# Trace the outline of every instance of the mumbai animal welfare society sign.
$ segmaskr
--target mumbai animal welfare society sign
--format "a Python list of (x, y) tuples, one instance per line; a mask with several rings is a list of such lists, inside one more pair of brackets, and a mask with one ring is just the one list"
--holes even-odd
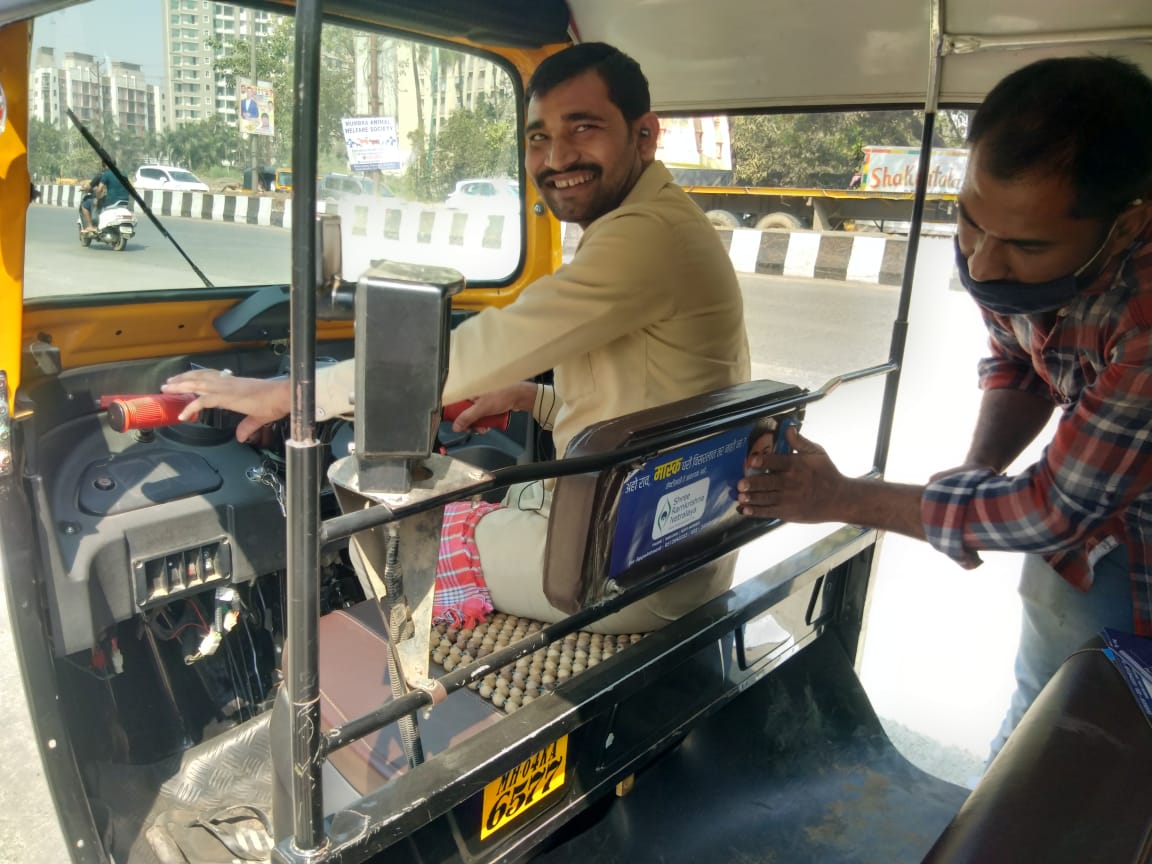
[(351, 170), (356, 171), (383, 170), (397, 170), (401, 168), (401, 161), (396, 121), (394, 117), (352, 117), (342, 119), (342, 129), (346, 146), (348, 163)]

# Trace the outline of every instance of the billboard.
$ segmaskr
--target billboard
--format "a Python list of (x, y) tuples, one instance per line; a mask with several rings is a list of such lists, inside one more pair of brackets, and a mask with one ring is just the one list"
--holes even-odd
[(351, 170), (356, 171), (383, 170), (397, 170), (401, 168), (401, 160), (396, 120), (394, 117), (351, 117), (342, 119), (342, 129), (346, 146), (348, 163)]
[[(909, 193), (914, 192), (919, 162), (920, 149), (916, 147), (891, 147), (865, 146), (861, 189), (872, 191)], [(965, 175), (968, 155), (968, 150), (953, 148), (935, 148), (932, 153), (929, 169), (927, 193), (936, 194), (958, 194)]]
[(254, 85), (251, 79), (237, 78), (237, 110), (240, 131), (245, 134), (254, 135), (273, 136), (275, 129), (275, 115), (273, 91), (271, 82), (257, 81)]

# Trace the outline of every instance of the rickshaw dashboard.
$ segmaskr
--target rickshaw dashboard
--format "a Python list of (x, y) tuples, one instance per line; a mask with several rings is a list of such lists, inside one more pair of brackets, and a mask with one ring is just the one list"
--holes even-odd
[[(35, 409), (28, 421), (35, 429), (25, 471), (37, 509), (42, 513), (40, 543), (49, 585), (58, 653), (88, 649), (103, 628), (180, 597), (276, 572), (285, 566), (285, 518), (283, 508), (283, 437), (274, 426), (259, 447), (237, 441), (231, 428), (192, 423), (139, 431), (115, 432), (100, 405), (101, 395), (155, 393), (164, 379), (193, 364), (237, 370), (237, 374), (268, 378), (281, 372), (283, 358), (265, 346), (212, 356), (176, 357), (91, 367), (30, 383), (23, 392)], [(324, 457), (331, 460), (344, 437), (339, 434), (344, 421), (332, 419), (318, 428), (319, 439), (330, 443)], [(351, 345), (328, 345), (334, 357), (350, 353)]]
[[(29, 491), (40, 514), (41, 547), (58, 654), (89, 649), (104, 628), (182, 598), (282, 571), (286, 565), (284, 441), (288, 434), (287, 420), (266, 427), (259, 443), (241, 443), (234, 434), (237, 415), (204, 417), (203, 421), (121, 433), (113, 429), (100, 397), (110, 394), (157, 393), (164, 379), (194, 366), (232, 370), (235, 375), (263, 378), (287, 374), (287, 358), (274, 340), (207, 355), (183, 355), (88, 367), (30, 381), (21, 395), (34, 409), (28, 418), (30, 448), (25, 469)], [(451, 454), (485, 468), (501, 467), (532, 458), (521, 442), (531, 437), (528, 418), (520, 418), (508, 433), (491, 432), (482, 437), (452, 432), (450, 423), (441, 423), (439, 435)], [(347, 454), (354, 434), (350, 422), (337, 418), (316, 425), (323, 477), (330, 463)], [(351, 341), (320, 342), (317, 362), (347, 359), (353, 353)], [(321, 518), (339, 513), (334, 494), (325, 486), (321, 491)]]

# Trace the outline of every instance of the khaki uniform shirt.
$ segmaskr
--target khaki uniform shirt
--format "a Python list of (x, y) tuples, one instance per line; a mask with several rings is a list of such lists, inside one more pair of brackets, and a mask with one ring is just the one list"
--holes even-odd
[[(563, 455), (571, 438), (592, 423), (748, 380), (750, 365), (740, 289), (731, 262), (713, 227), (659, 161), (648, 166), (621, 206), (588, 225), (572, 260), (553, 274), (534, 281), (507, 308), (486, 310), (461, 323), (452, 333), (448, 378), (442, 395), (445, 404), (467, 398), (554, 370), (554, 389), (539, 387), (535, 414), (538, 421), (553, 431), (557, 453)], [(317, 404), (320, 417), (349, 413), (354, 382), (352, 360), (317, 372)]]

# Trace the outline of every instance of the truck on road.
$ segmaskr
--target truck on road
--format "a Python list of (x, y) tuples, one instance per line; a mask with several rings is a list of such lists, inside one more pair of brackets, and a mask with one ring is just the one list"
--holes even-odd
[[(840, 188), (829, 187), (751, 186), (736, 183), (728, 117), (722, 115), (709, 117), (661, 118), (660, 155), (675, 177), (718, 228), (846, 230), (858, 229), (905, 233), (911, 210), (920, 150), (919, 146), (864, 146), (862, 168)], [(924, 223), (950, 224), (954, 221), (956, 194), (963, 179), (967, 150), (941, 148), (932, 150)]]

